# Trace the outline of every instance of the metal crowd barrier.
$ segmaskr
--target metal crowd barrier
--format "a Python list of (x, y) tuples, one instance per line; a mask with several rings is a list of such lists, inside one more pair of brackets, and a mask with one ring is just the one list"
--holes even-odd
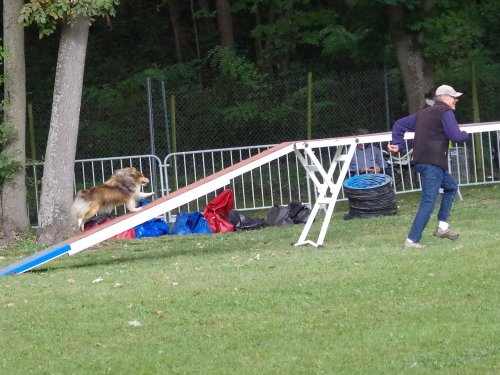
[[(275, 145), (255, 146), (172, 153), (166, 156), (163, 162), (155, 155), (141, 155), (121, 157), (78, 160), (75, 163), (75, 176), (74, 185), (75, 191), (102, 183), (117, 169), (130, 166), (134, 166), (150, 177), (151, 187), (158, 197), (170, 193), (270, 148)], [(235, 209), (243, 211), (268, 209), (274, 205), (286, 205), (292, 201), (298, 201), (310, 205), (314, 203), (316, 193), (305, 171), (295, 155), (291, 153), (233, 179), (226, 188), (231, 188), (234, 193)], [(493, 130), (474, 134), (469, 142), (450, 145), (449, 160), (450, 172), (460, 186), (468, 186), (495, 183), (500, 182), (499, 131)], [(390, 133), (383, 133), (387, 140), (373, 143), (383, 154), (386, 162), (381, 171), (391, 176), (396, 194), (418, 191), (420, 187), (419, 179), (411, 162), (411, 141), (407, 141), (410, 152), (406, 151), (399, 154), (391, 154), (386, 151), (387, 144), (391, 138)], [(36, 224), (43, 169), (42, 162), (27, 166), (28, 206), (31, 222)], [(202, 211), (208, 202), (217, 195), (217, 191), (208, 191), (205, 196), (166, 214), (170, 219), (180, 211)], [(315, 155), (327, 169), (335, 151), (335, 147), (324, 147), (318, 149)], [(338, 200), (347, 200), (342, 190)]]

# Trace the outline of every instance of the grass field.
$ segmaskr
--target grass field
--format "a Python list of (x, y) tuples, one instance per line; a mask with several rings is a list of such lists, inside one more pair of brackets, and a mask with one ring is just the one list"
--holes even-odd
[[(342, 216), (347, 210), (346, 203), (339, 204), (322, 248), (290, 246), (299, 237), (302, 227), (270, 228), (249, 232), (207, 236), (165, 237), (150, 239), (110, 241), (72, 257), (65, 256), (25, 274), (0, 278), (0, 374), (482, 374), (500, 374), (500, 185), (462, 188), (463, 202), (456, 200), (450, 225), (462, 234), (456, 242), (432, 237), (436, 222), (433, 217), (421, 240), (430, 247), (419, 251), (403, 251), (402, 246), (418, 203), (418, 194), (398, 195), (400, 211), (396, 216), (371, 219), (343, 221)], [(34, 252), (30, 242), (25, 240), (14, 247), (0, 250), (0, 268)], [(313, 228), (316, 237), (320, 226), (317, 222)]]

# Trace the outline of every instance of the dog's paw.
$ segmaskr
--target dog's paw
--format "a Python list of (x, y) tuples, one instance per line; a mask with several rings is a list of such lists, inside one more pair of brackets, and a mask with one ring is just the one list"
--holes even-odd
[(141, 207), (136, 207), (130, 206), (132, 207), (127, 207), (127, 210), (131, 212), (136, 212), (141, 210), (143, 208)]

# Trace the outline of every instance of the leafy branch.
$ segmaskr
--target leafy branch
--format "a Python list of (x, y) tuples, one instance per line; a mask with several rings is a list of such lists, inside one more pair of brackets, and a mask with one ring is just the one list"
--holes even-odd
[(20, 20), (26, 26), (30, 25), (33, 23), (37, 24), (39, 28), (39, 37), (47, 36), (53, 33), (60, 22), (69, 22), (79, 16), (88, 17), (92, 23), (94, 17), (104, 17), (108, 19), (116, 14), (115, 6), (119, 4), (120, 0), (32, 0), (24, 6), (21, 12)]

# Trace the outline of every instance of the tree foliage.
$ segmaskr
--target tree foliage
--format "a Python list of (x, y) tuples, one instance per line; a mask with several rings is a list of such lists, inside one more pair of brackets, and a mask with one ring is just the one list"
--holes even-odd
[(210, 51), (206, 60), (210, 69), (219, 80), (232, 80), (248, 88), (256, 90), (263, 89), (264, 82), (266, 75), (259, 71), (256, 65), (244, 57), (238, 55), (234, 49), (226, 47), (217, 46)]
[[(220, 95), (226, 100), (223, 105), (208, 106), (228, 122), (237, 123), (240, 128), (253, 119), (258, 118), (277, 128), (285, 113), (290, 113), (301, 99), (274, 98), (263, 100), (272, 88), (274, 78), (300, 78), (312, 71), (316, 80), (322, 74), (345, 73), (386, 69), (394, 79), (390, 81), (400, 95), (398, 110), (409, 101), (401, 90), (401, 72), (398, 66), (391, 33), (402, 31), (416, 35), (415, 40), (421, 43), (424, 58), (433, 64), (433, 78), (436, 83), (450, 83), (467, 92), (470, 82), (470, 69), (472, 61), (476, 62), (482, 107), (481, 113), (487, 113), (491, 120), (498, 105), (495, 92), (500, 78), (500, 25), (497, 21), (500, 5), (498, 0), (351, 0), (334, 1), (314, 0), (232, 0), (231, 4), (234, 26), (235, 48), (227, 51), (219, 47), (215, 2), (210, 0), (177, 1), (179, 22), (185, 37), (182, 65), (177, 62), (168, 0), (121, 0), (116, 16), (111, 23), (106, 19), (96, 18), (90, 35), (85, 75), (84, 96), (110, 105), (120, 111), (130, 109), (131, 115), (125, 120), (95, 121), (83, 143), (97, 132), (104, 135), (109, 129), (139, 126), (144, 117), (139, 102), (144, 97), (145, 77), (166, 81), (168, 91), (193, 94), (185, 105), (179, 101), (177, 110), (183, 111), (188, 119), (197, 118), (197, 105), (202, 106), (201, 101), (212, 103), (211, 95)], [(41, 87), (50, 87), (47, 77), (53, 76), (55, 48), (54, 37), (50, 37), (41, 42), (31, 40), (29, 54), (29, 92), (39, 93)], [(393, 26), (387, 22), (387, 11), (396, 7), (402, 10), (403, 21)], [(313, 116), (319, 118), (321, 108), (328, 107), (328, 98), (316, 104)], [(197, 56), (193, 21), (197, 24), (201, 55)], [(457, 110), (464, 119), (468, 110), (466, 96)], [(200, 117), (212, 129), (205, 112)], [(185, 147), (198, 147), (194, 140)], [(375, 104), (374, 98), (365, 98)], [(86, 130), (80, 129), (80, 138)], [(315, 91), (320, 87), (315, 81)]]
[(50, 35), (55, 31), (58, 24), (68, 22), (79, 16), (88, 17), (92, 22), (95, 17), (99, 17), (103, 16), (107, 18), (116, 14), (115, 7), (119, 4), (120, 0), (32, 0), (22, 9), (21, 19), (26, 26), (35, 23), (39, 28), (39, 34), (40, 38)]

